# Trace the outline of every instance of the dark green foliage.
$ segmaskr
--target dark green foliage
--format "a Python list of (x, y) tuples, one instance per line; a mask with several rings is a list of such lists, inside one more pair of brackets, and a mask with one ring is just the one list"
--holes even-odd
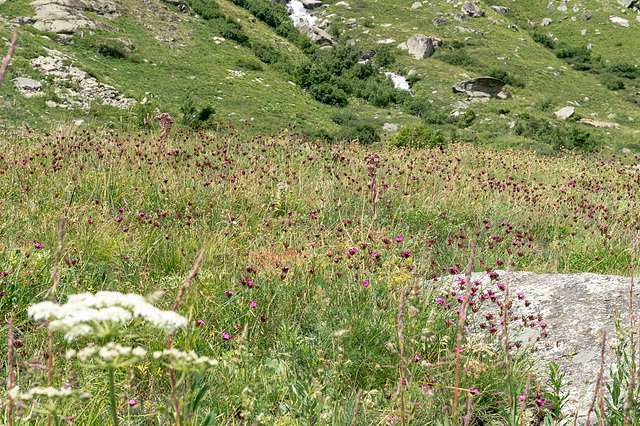
[(241, 24), (231, 18), (224, 15), (215, 1), (211, 0), (187, 0), (187, 5), (202, 18), (209, 23), (213, 30), (217, 32), (221, 36), (235, 41), (242, 45), (249, 46), (249, 38), (242, 28)]
[(237, 67), (252, 71), (261, 71), (264, 69), (262, 63), (253, 57), (242, 57), (236, 60), (236, 65)]
[(371, 144), (378, 141), (379, 139), (376, 126), (370, 123), (361, 121), (349, 126), (343, 126), (337, 137), (339, 139), (344, 140), (357, 141), (362, 144)]
[(521, 116), (522, 119), (517, 121), (514, 130), (514, 134), (530, 138), (537, 141), (546, 143), (557, 150), (564, 148), (576, 148), (582, 150), (592, 150), (602, 143), (599, 136), (588, 131), (579, 129), (576, 124), (559, 124), (555, 125), (545, 120), (536, 119), (532, 117), (526, 118)]
[(563, 59), (577, 70), (580, 71), (589, 71), (595, 73), (601, 73), (604, 67), (599, 57), (592, 57), (591, 51), (585, 47), (565, 47), (556, 52), (556, 57)]
[(183, 98), (183, 102), (179, 109), (182, 114), (181, 124), (186, 125), (202, 123), (210, 119), (213, 114), (215, 114), (215, 109), (212, 105), (207, 105), (201, 108), (198, 107), (196, 100), (190, 93)]
[(394, 50), (388, 46), (384, 46), (377, 50), (373, 59), (376, 64), (380, 67), (386, 67), (391, 64), (395, 63), (396, 59)]
[(406, 101), (403, 105), (405, 112), (423, 118), (426, 124), (442, 124), (446, 123), (449, 113), (444, 105), (434, 102), (430, 102), (430, 100), (424, 97), (417, 97), (417, 96)]
[(251, 45), (251, 48), (256, 57), (261, 61), (267, 64), (272, 64), (281, 61), (281, 55), (279, 51), (273, 46), (271, 44), (256, 40), (254, 40)]
[(630, 79), (635, 79), (640, 77), (640, 68), (628, 63), (618, 63), (618, 64), (608, 67), (607, 71), (619, 77)]
[(497, 69), (493, 68), (488, 71), (487, 75), (501, 80), (510, 85), (514, 87), (523, 88), (525, 87), (525, 83), (521, 80), (514, 76), (510, 74), (506, 71), (501, 69)]
[(442, 61), (454, 66), (465, 67), (469, 67), (475, 65), (475, 61), (471, 57), (465, 50), (455, 50), (451, 51), (448, 51), (436, 56), (436, 58)]
[(541, 44), (545, 47), (549, 49), (553, 49), (555, 48), (555, 44), (552, 38), (545, 34), (538, 33), (534, 32), (532, 35), (532, 39), (537, 43)]
[(203, 20), (210, 20), (224, 18), (222, 19), (226, 18), (215, 1), (209, 0), (186, 0), (187, 5), (200, 16)]
[(401, 147), (405, 146), (414, 148), (431, 148), (436, 146), (440, 147), (444, 147), (446, 142), (442, 130), (435, 130), (421, 125), (416, 126), (409, 126), (401, 129), (391, 143), (395, 146)]
[(344, 90), (335, 87), (335, 86), (325, 82), (313, 85), (309, 90), (310, 95), (318, 101), (326, 104), (333, 105), (341, 107), (347, 105), (348, 102), (347, 95)]
[(605, 74), (600, 77), (600, 82), (606, 87), (610, 90), (622, 90), (625, 88), (625, 84), (623, 80), (611, 74)]
[(476, 113), (472, 110), (470, 109), (465, 112), (465, 113), (460, 115), (456, 117), (452, 120), (452, 123), (461, 128), (465, 128), (469, 126), (474, 121), (476, 117)]

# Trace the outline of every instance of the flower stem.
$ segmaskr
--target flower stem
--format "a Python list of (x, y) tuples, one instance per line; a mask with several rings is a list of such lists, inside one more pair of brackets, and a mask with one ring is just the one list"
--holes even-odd
[(111, 412), (114, 426), (118, 426), (119, 423), (117, 414), (115, 396), (114, 373), (114, 369), (113, 365), (108, 367), (109, 381), (109, 388), (110, 398)]

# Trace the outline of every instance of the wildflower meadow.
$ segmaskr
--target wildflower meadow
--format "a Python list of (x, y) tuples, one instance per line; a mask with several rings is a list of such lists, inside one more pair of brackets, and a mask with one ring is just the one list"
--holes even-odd
[[(511, 307), (529, 303), (526, 295), (512, 295), (504, 285), (492, 290), (470, 280), (471, 272), (484, 272), (495, 281), (507, 278), (510, 270), (542, 272), (590, 272), (633, 275), (635, 233), (640, 225), (637, 207), (638, 157), (578, 152), (546, 157), (525, 151), (497, 151), (481, 145), (449, 143), (445, 148), (417, 149), (312, 141), (289, 125), (277, 134), (243, 138), (243, 129), (219, 123), (197, 130), (166, 126), (115, 131), (61, 125), (49, 131), (31, 129), (3, 134), (0, 149), (0, 308), (3, 316), (0, 338), (9, 346), (3, 362), (2, 424), (268, 424), (272, 425), (473, 424), (563, 424), (561, 371), (556, 370), (549, 388), (532, 363), (531, 353), (550, 340), (541, 313), (515, 317)], [(634, 341), (619, 354), (628, 361), (628, 376), (620, 377), (618, 400), (595, 407), (593, 418), (604, 418), (618, 406), (620, 419), (638, 420), (630, 402), (638, 392)], [(537, 331), (526, 344), (515, 343), (514, 335), (525, 326)]]

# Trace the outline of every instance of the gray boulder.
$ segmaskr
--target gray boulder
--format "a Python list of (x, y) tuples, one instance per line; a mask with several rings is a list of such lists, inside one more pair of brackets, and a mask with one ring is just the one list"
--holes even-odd
[(589, 10), (585, 10), (582, 14), (581, 16), (583, 20), (587, 20), (591, 19), (592, 16), (590, 11)]
[(15, 87), (24, 97), (29, 98), (35, 96), (43, 95), (45, 94), (41, 91), (42, 85), (39, 81), (28, 78), (22, 77), (18, 77), (12, 80)]
[(616, 1), (624, 7), (629, 8), (630, 8), (637, 4), (638, 2), (638, 0), (618, 0)]
[(484, 76), (472, 79), (454, 84), (452, 88), (454, 93), (462, 93), (468, 97), (477, 97), (496, 98), (503, 89), (503, 87), (506, 83), (502, 80), (496, 78)]
[(419, 60), (426, 59), (430, 57), (434, 51), (435, 47), (434, 46), (433, 38), (426, 36), (422, 34), (417, 34), (407, 39), (407, 44), (408, 52), (415, 57), (414, 58)]
[(331, 45), (335, 44), (335, 41), (333, 37), (325, 31), (301, 21), (295, 26), (299, 31), (304, 34), (311, 38), (313, 42), (320, 45), (329, 43)]
[[(572, 420), (569, 424), (585, 424), (600, 369), (601, 332), (606, 329), (604, 380), (611, 384), (610, 369), (615, 362), (615, 354), (610, 345), (618, 342), (614, 318), (616, 314), (620, 315), (620, 325), (626, 334), (629, 327), (629, 309), (630, 277), (599, 275), (591, 273), (563, 274), (534, 274), (530, 272), (510, 272), (507, 284), (505, 271), (497, 271), (499, 280), (491, 280), (486, 273), (473, 273), (471, 279), (479, 289), (490, 290), (504, 298), (504, 293), (498, 286), (508, 284), (508, 293), (512, 299), (511, 312), (520, 319), (509, 322), (509, 340), (532, 354), (534, 362), (533, 368), (544, 376), (548, 371), (548, 364), (554, 360), (566, 374), (563, 391), (570, 392), (562, 412)], [(493, 309), (481, 304), (475, 318), (482, 323), (488, 323), (484, 315)], [(455, 276), (451, 281), (451, 291), (460, 290)], [(536, 327), (524, 327), (524, 319), (535, 322)], [(535, 345), (536, 351), (526, 348), (527, 344)], [(498, 333), (502, 334), (502, 327), (498, 325)], [(541, 334), (548, 336), (536, 341)], [(592, 423), (595, 416), (591, 413)], [(577, 422), (573, 422), (574, 414)]]
[(496, 6), (494, 5), (489, 7), (493, 10), (498, 13), (503, 14), (510, 12), (512, 9), (508, 7), (500, 6)]
[(550, 25), (553, 21), (549, 18), (543, 18), (540, 25), (542, 26), (546, 26)]
[(554, 113), (557, 119), (565, 120), (570, 117), (575, 113), (575, 108), (572, 106), (567, 106), (562, 108)]
[(414, 2), (411, 7), (413, 9), (418, 9), (422, 7), (423, 6), (422, 3), (418, 2)]
[(466, 1), (463, 5), (461, 9), (464, 13), (471, 17), (476, 18), (482, 17), (485, 13), (484, 10), (475, 4), (469, 1)]
[(447, 22), (445, 18), (437, 17), (432, 20), (432, 22), (435, 27), (439, 27), (444, 25)]
[(464, 23), (468, 22), (468, 20), (467, 16), (463, 13), (458, 13), (454, 16), (454, 20), (455, 19), (459, 21)]
[(322, 2), (318, 0), (300, 0), (303, 5), (306, 9), (314, 9), (318, 7), (322, 6)]

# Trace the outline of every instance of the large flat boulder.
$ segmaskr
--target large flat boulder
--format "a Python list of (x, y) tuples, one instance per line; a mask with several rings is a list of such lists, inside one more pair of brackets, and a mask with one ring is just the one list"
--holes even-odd
[[(564, 413), (573, 418), (573, 413), (577, 413), (577, 424), (584, 424), (594, 393), (596, 380), (600, 369), (600, 354), (602, 338), (602, 330), (606, 330), (607, 342), (605, 349), (605, 380), (610, 381), (609, 369), (616, 360), (611, 346), (618, 342), (613, 316), (619, 313), (621, 326), (628, 328), (629, 318), (630, 277), (599, 275), (591, 273), (563, 274), (536, 274), (528, 272), (510, 272), (508, 287), (509, 299), (513, 301), (510, 311), (519, 318), (511, 321), (509, 335), (510, 342), (522, 344), (523, 349), (531, 352), (530, 348), (525, 349), (526, 344), (534, 344), (536, 350), (531, 354), (538, 363), (534, 368), (544, 376), (550, 361), (555, 361), (566, 374), (563, 391), (569, 391), (569, 398)], [(496, 271), (499, 279), (493, 280), (485, 273), (472, 273), (473, 284), (482, 292), (492, 291), (499, 301), (504, 301), (505, 271)], [(485, 299), (480, 305), (475, 317), (476, 321), (485, 324), (485, 330), (495, 326), (499, 336), (503, 331), (498, 318), (491, 324), (484, 315), (497, 307)], [(545, 332), (549, 335), (538, 341), (538, 337)], [(632, 296), (637, 299), (638, 291)], [(596, 419), (592, 412), (591, 421)]]
[(85, 12), (91, 12), (110, 19), (120, 16), (127, 8), (111, 0), (36, 0), (30, 3), (35, 12), (35, 16), (14, 18), (16, 23), (23, 25), (30, 25), (41, 31), (47, 31), (62, 34), (71, 34), (83, 28), (95, 28), (104, 26), (97, 21), (85, 15)]
[(506, 83), (502, 80), (491, 77), (479, 77), (454, 84), (452, 88), (454, 93), (462, 93), (469, 97), (485, 97), (496, 98), (502, 92), (503, 87)]
[(295, 26), (299, 31), (304, 34), (311, 38), (315, 43), (320, 45), (324, 44), (328, 44), (332, 45), (336, 43), (333, 37), (325, 31), (317, 27), (313, 26), (301, 21)]

